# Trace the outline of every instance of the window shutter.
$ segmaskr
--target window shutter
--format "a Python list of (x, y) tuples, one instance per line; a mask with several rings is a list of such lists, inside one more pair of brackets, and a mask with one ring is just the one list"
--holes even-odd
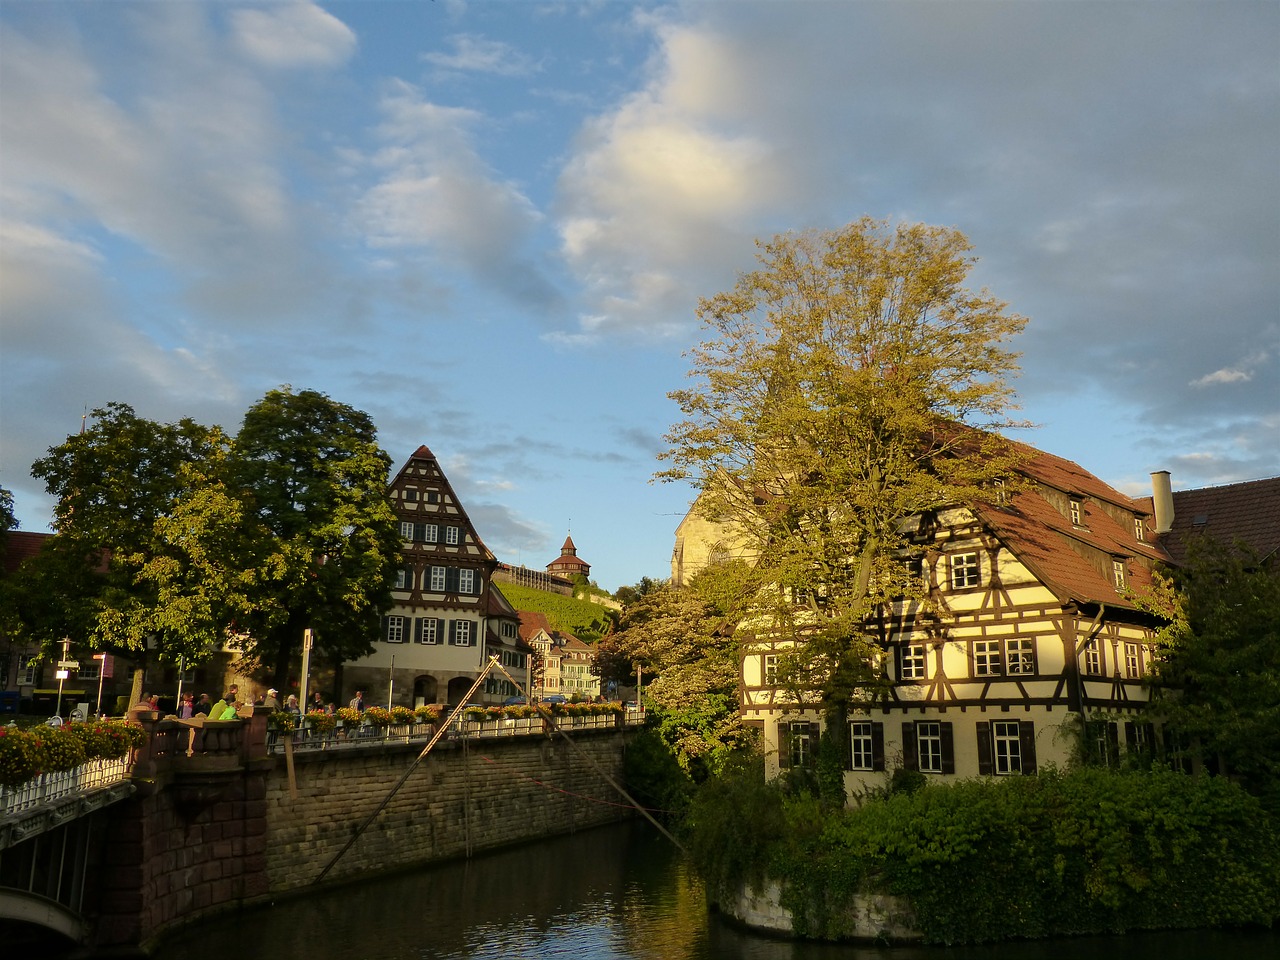
[(382, 618), (382, 625), (381, 636), (383, 641), (386, 642), (389, 636), (389, 627), (390, 619), (389, 615), (384, 615)]
[(425, 541), (426, 537), (426, 524), (419, 523), (414, 525), (413, 530), (413, 540), (417, 542)]
[(1021, 721), (1019, 728), (1019, 733), (1021, 752), (1021, 772), (1026, 775), (1034, 774), (1037, 768), (1036, 759), (1034, 721)]
[(809, 748), (806, 757), (806, 766), (810, 768), (816, 768), (821, 726), (819, 722), (812, 722), (808, 724), (809, 744)]
[(943, 774), (955, 774), (954, 749), (952, 722), (941, 722), (939, 726), (940, 730), (941, 762)]
[(459, 593), (459, 569), (455, 567), (448, 567), (446, 570), (446, 576), (445, 593)]
[(885, 768), (884, 739), (884, 723), (874, 721), (871, 725), (872, 737), (872, 770), (878, 772), (883, 772)]
[(1117, 767), (1119, 758), (1118, 743), (1119, 739), (1118, 732), (1118, 725), (1113, 722), (1106, 722), (1106, 738), (1108, 746), (1107, 755), (1108, 766), (1113, 767)]
[(902, 723), (903, 742), (903, 764), (905, 770), (918, 770), (917, 747), (915, 737), (914, 723), (906, 721)]
[(449, 634), (448, 641), (450, 645), (457, 645), (457, 640), (458, 626), (459, 620), (449, 620)]
[(423, 618), (415, 618), (414, 627), (414, 642), (421, 643), (423, 634)]
[(1125, 741), (1127, 751), (1131, 753), (1135, 751), (1137, 747), (1136, 727), (1134, 722), (1130, 721), (1124, 721)]
[(993, 775), (992, 745), (990, 723), (985, 721), (976, 723), (978, 762), (978, 774), (986, 776)]
[(790, 724), (784, 723), (778, 723), (778, 760), (780, 769), (788, 769), (790, 766)]

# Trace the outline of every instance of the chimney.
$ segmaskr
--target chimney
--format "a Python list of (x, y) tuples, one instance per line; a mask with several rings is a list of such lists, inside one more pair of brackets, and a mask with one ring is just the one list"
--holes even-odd
[(1172, 496), (1170, 475), (1169, 471), (1159, 471), (1151, 473), (1156, 534), (1160, 535), (1168, 533), (1171, 529), (1174, 519), (1174, 505)]

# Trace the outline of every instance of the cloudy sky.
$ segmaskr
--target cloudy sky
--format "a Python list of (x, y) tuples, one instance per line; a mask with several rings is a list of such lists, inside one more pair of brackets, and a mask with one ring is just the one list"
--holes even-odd
[(691, 491), (650, 482), (663, 434), (679, 414), (666, 394), (685, 385), (697, 299), (727, 288), (754, 263), (753, 239), (792, 229), (836, 227), (864, 215), (950, 225), (967, 233), (980, 260), (973, 278), (1029, 317), (1019, 389), (1032, 443), (1078, 462), (1128, 493), (1144, 493), (1150, 470), (1170, 469), (1179, 488), (1280, 474), (1280, 3), (1265, 2), (861, 2), (655, 3), (589, 2), (0, 2), (0, 484), (14, 492), (22, 529), (48, 530), (50, 504), (29, 465), (79, 427), (84, 411), (117, 400), (160, 422), (188, 416), (234, 431), (248, 406), (278, 384), (315, 389), (369, 412), (397, 466), (421, 443), (435, 451), (485, 540), (503, 561), (544, 567), (569, 531), (604, 588), (668, 575), (672, 536)]

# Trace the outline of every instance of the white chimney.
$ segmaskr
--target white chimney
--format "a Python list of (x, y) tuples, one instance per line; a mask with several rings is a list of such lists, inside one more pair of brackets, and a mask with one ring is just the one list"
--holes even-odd
[(1153, 504), (1156, 528), (1156, 534), (1161, 535), (1170, 532), (1174, 518), (1174, 506), (1171, 488), (1171, 477), (1169, 471), (1151, 472), (1153, 495)]

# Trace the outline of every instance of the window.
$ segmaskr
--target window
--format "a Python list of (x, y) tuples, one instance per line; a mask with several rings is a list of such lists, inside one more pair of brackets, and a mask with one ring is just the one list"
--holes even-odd
[(436, 543), (438, 540), (438, 524), (420, 524), (418, 527), (418, 539), (427, 543)]
[(1020, 639), (1011, 639), (1006, 642), (1007, 664), (1007, 673), (1011, 675), (1027, 675), (1035, 673), (1035, 656), (1034, 641), (1028, 637)]
[(1000, 641), (996, 640), (974, 641), (973, 653), (974, 675), (979, 677), (1000, 675), (1002, 658)]
[(763, 655), (763, 672), (764, 684), (767, 686), (776, 686), (777, 682), (778, 662), (778, 655), (770, 654)]
[(470, 646), (472, 643), (472, 622), (468, 620), (453, 620), (451, 623), (451, 632), (450, 643), (459, 646)]
[(414, 524), (410, 521), (400, 521), (400, 535), (402, 540), (408, 542), (414, 540)]
[(899, 648), (899, 680), (917, 680), (926, 678), (926, 652), (924, 644), (905, 644)]
[(815, 760), (815, 748), (819, 730), (818, 724), (806, 722), (778, 723), (779, 747), (779, 764), (781, 768), (796, 767), (813, 767)]
[(1135, 516), (1134, 527), (1135, 538), (1140, 542), (1145, 542), (1145, 526), (1143, 518)]
[(1085, 673), (1092, 675), (1099, 676), (1103, 674), (1102, 665), (1101, 650), (1098, 641), (1095, 639), (1087, 642), (1084, 649), (1085, 667)]
[(1154, 746), (1154, 728), (1152, 724), (1129, 721), (1124, 722), (1126, 746), (1130, 754), (1145, 755), (1150, 754)]
[(1113, 579), (1115, 587), (1122, 588), (1126, 586), (1126, 570), (1125, 563), (1121, 560), (1113, 560)]
[(1034, 773), (1036, 767), (1034, 722), (1014, 721), (979, 722), (976, 727), (977, 736), (979, 774), (984, 775), (1009, 775)]
[(885, 767), (882, 723), (870, 721), (852, 721), (850, 726), (851, 761), (850, 770), (883, 771)]
[(1125, 679), (1139, 679), (1142, 675), (1142, 665), (1140, 648), (1138, 643), (1125, 642), (1124, 647)]
[[(101, 673), (101, 661), (95, 660), (79, 660), (80, 666), (76, 672), (78, 680), (98, 680)], [(194, 682), (194, 669), (189, 669), (184, 676), (184, 682)]]
[(417, 620), (415, 640), (423, 644), (437, 644), (439, 640), (439, 631), (440, 619), (432, 617), (422, 617)]
[(36, 674), (38, 666), (37, 655), (32, 654), (28, 655), (19, 655), (18, 662), (17, 676), (16, 680), (19, 685), (33, 685), (36, 681)]
[(405, 635), (406, 617), (393, 615), (386, 617), (384, 621), (385, 625), (384, 638), (386, 642), (395, 643), (404, 643)]
[(1069, 501), (1069, 510), (1071, 523), (1077, 527), (1082, 525), (1082, 515), (1081, 504), (1079, 500), (1073, 499)]
[(964, 589), (978, 586), (980, 582), (980, 559), (977, 551), (968, 553), (951, 555), (950, 562), (951, 585), (953, 589)]
[[(920, 772), (933, 773), (943, 773), (943, 740), (942, 731), (944, 724), (938, 721), (920, 721), (915, 724), (915, 740), (917, 768)], [(950, 728), (949, 722), (945, 727)]]
[(430, 504), (435, 504), (439, 502), (439, 494), (435, 491), (428, 491), (425, 495), (425, 501)]
[(400, 590), (406, 590), (411, 589), (411, 572), (406, 568), (398, 568), (396, 571), (394, 585), (393, 589)]
[(418, 499), (418, 490), (415, 488), (406, 488), (403, 492), (403, 499), (408, 502), (416, 502)]
[(455, 526), (447, 526), (445, 529), (445, 543), (448, 545), (458, 545), (460, 538), (460, 528)]
[(475, 571), (471, 569), (461, 569), (459, 572), (459, 592), (465, 594), (471, 594), (475, 593)]
[(444, 592), (446, 585), (446, 578), (447, 568), (440, 566), (432, 566), (430, 569), (430, 590), (433, 592)]

